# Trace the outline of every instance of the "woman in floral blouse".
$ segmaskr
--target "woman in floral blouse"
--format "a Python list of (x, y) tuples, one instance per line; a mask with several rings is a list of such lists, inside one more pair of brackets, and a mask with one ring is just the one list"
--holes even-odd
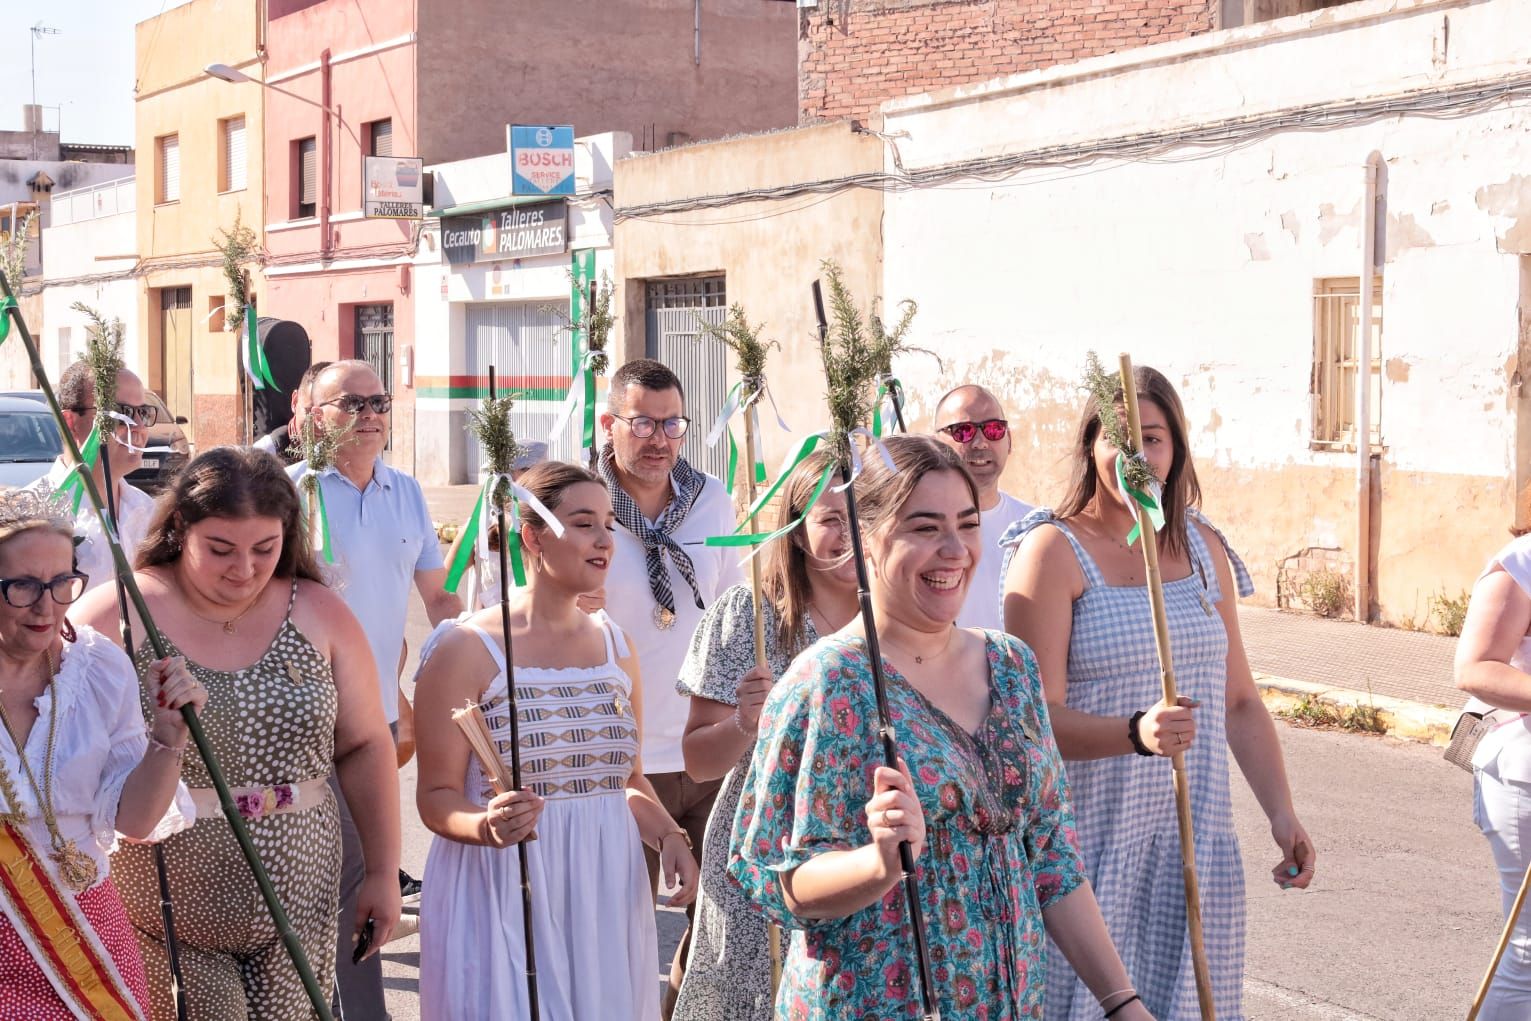
[(794, 1019), (919, 1018), (921, 1001), (898, 859), (898, 844), (907, 839), (914, 851), (936, 996), (943, 1019), (1040, 1019), (1044, 988), (1044, 926), (1114, 1021), (1152, 1021), (1125, 974), (1080, 864), (1067, 793), (1033, 658), (1022, 642), (1000, 632), (958, 629), (955, 624), (981, 549), (977, 493), (956, 455), (927, 437), (894, 437), (886, 442), (898, 472), (871, 457), (857, 487), (892, 723), (903, 759), (896, 770), (883, 763), (870, 667), (859, 620), (800, 655), (767, 699), (734, 827), (729, 868), (748, 897), (792, 933), (777, 1004), (778, 1017)]

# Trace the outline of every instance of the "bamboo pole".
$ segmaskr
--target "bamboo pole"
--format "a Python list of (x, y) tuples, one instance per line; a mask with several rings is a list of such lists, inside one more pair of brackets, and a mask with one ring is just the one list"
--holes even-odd
[[(1177, 751), (1171, 757), (1175, 790), (1189, 933), (1197, 994), (1202, 1021), (1215, 1021), (1215, 1009), (1204, 943), (1196, 865), (1190, 790), (1184, 751)], [(1170, 638), (1158, 553), (1157, 535), (1147, 509), (1134, 500), (1128, 499), (1136, 514), (1147, 575), (1147, 585), (1155, 632), (1155, 643), (1161, 672), (1163, 704), (1174, 707), (1178, 703)], [(1123, 352), (1119, 358), (1121, 386), (1128, 419), (1129, 438), (1135, 452), (1144, 449), (1139, 405), (1131, 357)], [(1111, 414), (1111, 408), (1102, 408), (1102, 414)]]
[(1528, 868), (1508, 916), (1487, 971), (1478, 989), (1468, 1012), (1466, 1021), (1475, 1021), (1481, 1010), (1503, 956), (1509, 944), (1531, 886), (1531, 865)]
[[(767, 664), (764, 624), (761, 565), (759, 556), (749, 557), (752, 595), (754, 648), (757, 666), (764, 668)], [(745, 402), (744, 420), (746, 455), (746, 507), (753, 507), (756, 500), (756, 470), (755, 449), (757, 412), (755, 406), (763, 391), (758, 391)], [(774, 923), (768, 923), (768, 945), (771, 973), (771, 990), (773, 1002), (780, 985), (783, 960), (781, 927)], [(750, 514), (747, 529), (753, 534), (756, 530), (756, 515)]]
[[(852, 467), (848, 457), (841, 456), (839, 468), (844, 492), (857, 580), (857, 597), (866, 640), (878, 718), (878, 730), (885, 761), (889, 768), (897, 769), (899, 758), (886, 695), (886, 685), (864, 554), (864, 546), (857, 512)], [(908, 840), (899, 844), (901, 877), (916, 961), (924, 1021), (940, 1021), (941, 1016), (934, 986), (912, 849)], [(828, 342), (828, 327), (819, 280), (814, 280), (812, 291), (821, 346)], [(847, 435), (842, 441), (849, 444), (853, 439)]]
[[(512, 789), (523, 790), (522, 767), (519, 734), (519, 711), (514, 671), (513, 644), (508, 596), (511, 575), (508, 557), (509, 544), (513, 540), (508, 530), (505, 502), (495, 492), (490, 496), (495, 505), (499, 535), (498, 554), (500, 585), (500, 605), (504, 656), (506, 664), (507, 704), (511, 742), (510, 759)], [(526, 840), (517, 843), (522, 901), (525, 973), (528, 996), (529, 1018), (533, 1021), (539, 1021), (540, 1014), (534, 943), (534, 926), (532, 918), (532, 893), (529, 875), (529, 861)], [(490, 400), (496, 399), (496, 375), (494, 367), (490, 365), (488, 380)], [(480, 527), (487, 528), (487, 523), (482, 521)], [(507, 499), (515, 499), (513, 491)]]
[[(247, 862), (281, 940), (300, 977), (314, 1011), (322, 1021), (333, 1021), (329, 1000), (319, 986), (298, 936), (294, 931), (235, 804), (214, 751), (207, 739), (193, 705), (180, 707), (191, 737), (203, 762), (219, 798), (220, 805)], [(81, 452), (66, 424), (59, 401), (49, 381), (35, 341), (17, 305), (12, 302), (8, 312), (19, 331), (33, 371), (57, 425), (66, 448), (75, 463), (83, 463)], [(168, 658), (169, 651), (149, 612), (118, 537), (111, 531), (105, 534), (118, 576), (138, 615), (156, 658)], [(98, 515), (104, 512), (104, 503), (91, 471), (81, 471), (82, 484)], [(15, 295), (5, 274), (0, 270), (0, 293), (14, 300)]]

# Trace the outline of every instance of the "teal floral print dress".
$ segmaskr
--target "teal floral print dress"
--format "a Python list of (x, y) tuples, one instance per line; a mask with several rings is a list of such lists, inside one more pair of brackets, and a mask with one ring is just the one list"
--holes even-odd
[[(926, 819), (927, 841), (916, 868), (941, 1016), (948, 1021), (1011, 1021), (1042, 1018), (1045, 935), (1040, 911), (1085, 881), (1062, 767), (1052, 733), (1035, 660), (1023, 642), (1000, 631), (985, 631), (992, 707), (975, 735), (965, 732), (884, 662), (889, 708), (899, 750), (910, 768)], [(853, 849), (871, 842), (865, 811), (875, 769), (883, 763), (872, 680), (864, 639), (834, 635), (821, 640), (798, 657), (768, 697), (733, 828), (728, 868), (746, 895), (790, 934), (776, 1016), (794, 1021), (875, 1018), (890, 1021), (920, 1017), (918, 978), (901, 882), (877, 903), (841, 919), (817, 920), (795, 916), (784, 902), (779, 876), (826, 852)]]

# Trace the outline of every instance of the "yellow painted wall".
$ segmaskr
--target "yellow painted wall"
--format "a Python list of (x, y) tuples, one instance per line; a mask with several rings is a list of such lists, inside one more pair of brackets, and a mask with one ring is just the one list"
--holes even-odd
[[(137, 179), (138, 245), (145, 267), (139, 324), (145, 353), (137, 370), (150, 382), (160, 379), (157, 363), (161, 340), (159, 288), (191, 286), (194, 408), (171, 410), (191, 417), (197, 447), (235, 439), (237, 366), (234, 334), (213, 329), (219, 316), (209, 316), (214, 298), (220, 302), (227, 289), (214, 239), (240, 216), (263, 243), (263, 88), (254, 84), (230, 84), (205, 75), (205, 65), (224, 62), (258, 79), (263, 74), (257, 56), (261, 28), (259, 0), (195, 0), (137, 25), (135, 139), (140, 169)], [(246, 121), (246, 188), (220, 194), (221, 120), (242, 114)], [(160, 203), (159, 138), (172, 133), (179, 136), (181, 189), (179, 201)], [(258, 266), (248, 266), (257, 301), (263, 288)]]

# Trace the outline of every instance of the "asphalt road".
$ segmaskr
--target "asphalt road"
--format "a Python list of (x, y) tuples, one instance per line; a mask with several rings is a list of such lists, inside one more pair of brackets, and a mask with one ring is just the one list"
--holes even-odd
[[(1277, 859), (1259, 808), (1241, 779), (1235, 778), (1235, 810), (1245, 859), (1248, 894), (1246, 1010), (1251, 1021), (1436, 1021), (1464, 1016), (1501, 925), (1495, 875), (1485, 842), (1472, 824), (1470, 777), (1442, 760), (1437, 749), (1367, 736), (1302, 730), (1279, 725), (1300, 814), (1319, 851), (1317, 880), (1309, 892), (1280, 891), (1268, 875)], [(420, 1021), (417, 994), (419, 936), (392, 943), (384, 953), (389, 1008), (395, 1021)], [(432, 837), (419, 822), (413, 804), (414, 765), (401, 774), (405, 868), (419, 876)], [(662, 960), (668, 962), (684, 922), (678, 912), (658, 911)], [(428, 631), (417, 599), (407, 633), (412, 651)]]

